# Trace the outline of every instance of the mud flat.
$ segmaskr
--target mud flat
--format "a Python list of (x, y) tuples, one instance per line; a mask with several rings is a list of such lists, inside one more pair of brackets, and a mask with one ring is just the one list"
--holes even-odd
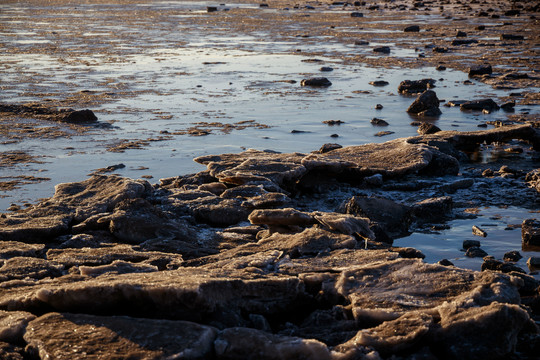
[[(513, 5), (503, 1), (465, 4), (453, 1), (442, 3), (395, 1), (391, 3), (359, 2), (251, 2), (242, 0), (229, 4), (210, 4), (198, 1), (160, 2), (131, 1), (85, 1), (75, 5), (67, 2), (30, 0), (25, 2), (5, 1), (1, 5), (0, 24), (2, 87), (0, 98), (1, 186), (0, 209), (7, 209), (13, 202), (20, 206), (51, 195), (55, 183), (80, 180), (99, 169), (124, 164), (114, 172), (128, 177), (163, 178), (202, 170), (190, 160), (200, 155), (242, 151), (248, 148), (309, 152), (332, 140), (345, 146), (384, 141), (415, 135), (417, 127), (410, 122), (429, 120), (441, 129), (468, 131), (502, 122), (521, 122), (538, 118), (538, 6), (533, 2), (517, 2)], [(402, 81), (430, 78), (442, 106), (440, 117), (417, 119), (417, 115), (404, 112), (414, 99), (397, 88)], [(454, 103), (490, 98), (505, 108), (498, 110), (463, 112)], [(59, 122), (69, 108), (75, 111), (93, 110), (98, 122)], [(326, 76), (333, 85), (326, 87), (301, 86), (302, 80)], [(372, 124), (375, 117), (389, 124), (384, 128)], [(331, 127), (324, 122), (342, 121)]]
[[(0, 359), (537, 359), (540, 352), (540, 223), (538, 216), (540, 191), (538, 98), (538, 4), (531, 2), (453, 2), (272, 2), (222, 5), (194, 2), (89, 1), (75, 5), (61, 1), (2, 3), (3, 84), (0, 102), (2, 191), (6, 199), (26, 198), (0, 214)], [(504, 211), (518, 213), (520, 221), (505, 222)]]
[[(500, 259), (484, 254), (483, 272), (460, 269), (444, 258), (437, 265), (424, 262), (421, 250), (393, 246), (393, 239), (408, 233), (412, 229), (430, 229), (449, 220), (469, 216), (463, 205), (493, 205), (502, 200), (519, 199), (522, 206), (536, 207), (540, 189), (539, 169), (525, 169), (529, 156), (540, 147), (540, 131), (530, 124), (473, 132), (443, 131), (376, 144), (342, 147), (331, 144), (312, 154), (249, 150), (239, 154), (208, 155), (194, 159), (208, 168), (196, 174), (161, 179), (159, 184), (112, 175), (96, 175), (82, 182), (57, 184), (54, 196), (26, 209), (0, 215), (0, 338), (3, 358), (138, 358), (361, 359), (412, 358), (447, 359), (534, 359), (539, 351), (540, 281), (517, 264), (515, 252)], [(505, 166), (496, 171), (479, 168), (463, 169), (464, 150), (495, 141), (503, 144), (511, 138), (532, 147), (517, 172)], [(531, 218), (522, 224), (524, 246), (539, 245), (540, 222)], [(463, 243), (469, 252), (481, 250), (480, 242)], [(485, 237), (482, 229), (477, 226), (472, 232)]]

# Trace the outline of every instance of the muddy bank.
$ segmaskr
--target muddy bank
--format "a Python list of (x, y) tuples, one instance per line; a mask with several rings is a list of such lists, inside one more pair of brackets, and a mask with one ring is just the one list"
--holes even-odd
[[(181, 358), (318, 359), (480, 359), (535, 359), (539, 351), (540, 283), (533, 271), (515, 265), (516, 254), (500, 259), (485, 255), (483, 272), (459, 269), (443, 258), (439, 264), (425, 264), (420, 250), (393, 246), (393, 241), (415, 229), (438, 227), (448, 220), (470, 215), (464, 208), (519, 199), (523, 207), (537, 208), (540, 194), (538, 171), (531, 160), (540, 144), (538, 129), (529, 124), (475, 132), (443, 132), (352, 147), (329, 146), (311, 154), (250, 150), (240, 154), (209, 155), (194, 159), (208, 168), (197, 174), (162, 179), (159, 184), (112, 175), (96, 175), (82, 182), (57, 184), (54, 196), (29, 208), (0, 215), (0, 327), (1, 355), (15, 359), (135, 357), (149, 359)], [(501, 144), (518, 140), (526, 150), (520, 154), (520, 171), (508, 166), (489, 170), (470, 162), (463, 151), (496, 141)], [(538, 222), (533, 219), (522, 225), (525, 245), (540, 245)], [(467, 243), (468, 251), (481, 250), (477, 243)]]

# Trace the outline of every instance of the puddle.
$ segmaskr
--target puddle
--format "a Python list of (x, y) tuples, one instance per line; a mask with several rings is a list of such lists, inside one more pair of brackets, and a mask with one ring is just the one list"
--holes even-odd
[[(480, 208), (477, 219), (454, 220), (447, 223), (451, 228), (447, 230), (442, 230), (437, 234), (430, 234), (414, 233), (410, 236), (394, 240), (394, 246), (413, 247), (423, 252), (426, 257), (425, 262), (435, 263), (443, 259), (448, 259), (457, 267), (480, 271), (483, 262), (482, 258), (468, 258), (462, 248), (463, 240), (478, 240), (481, 244), (480, 248), (501, 261), (505, 253), (512, 251), (519, 251), (523, 258), (515, 264), (530, 273), (526, 263), (531, 256), (540, 257), (540, 252), (522, 247), (520, 226), (524, 219), (540, 218), (540, 214), (516, 207), (498, 208), (491, 207), (489, 208)], [(476, 225), (487, 233), (486, 238), (473, 235), (471, 228)], [(540, 279), (540, 274), (533, 273), (535, 278)]]

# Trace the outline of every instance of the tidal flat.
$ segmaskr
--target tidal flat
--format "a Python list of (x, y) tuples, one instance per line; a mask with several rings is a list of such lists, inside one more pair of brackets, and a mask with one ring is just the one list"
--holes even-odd
[(383, 2), (284, 1), (219, 3), (192, 1), (89, 0), (83, 1), (7, 1), (0, 3), (0, 145), (0, 357), (8, 359), (480, 359), (536, 359), (540, 350), (540, 121), (539, 6), (534, 2), (387, 1)]

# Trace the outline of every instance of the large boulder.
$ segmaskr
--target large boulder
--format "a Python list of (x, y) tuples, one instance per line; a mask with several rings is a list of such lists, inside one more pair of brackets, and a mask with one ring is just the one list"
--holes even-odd
[(427, 90), (417, 97), (413, 103), (409, 107), (406, 112), (420, 116), (428, 116), (433, 117), (438, 116), (442, 114), (439, 108), (439, 100), (435, 92), (431, 90)]

